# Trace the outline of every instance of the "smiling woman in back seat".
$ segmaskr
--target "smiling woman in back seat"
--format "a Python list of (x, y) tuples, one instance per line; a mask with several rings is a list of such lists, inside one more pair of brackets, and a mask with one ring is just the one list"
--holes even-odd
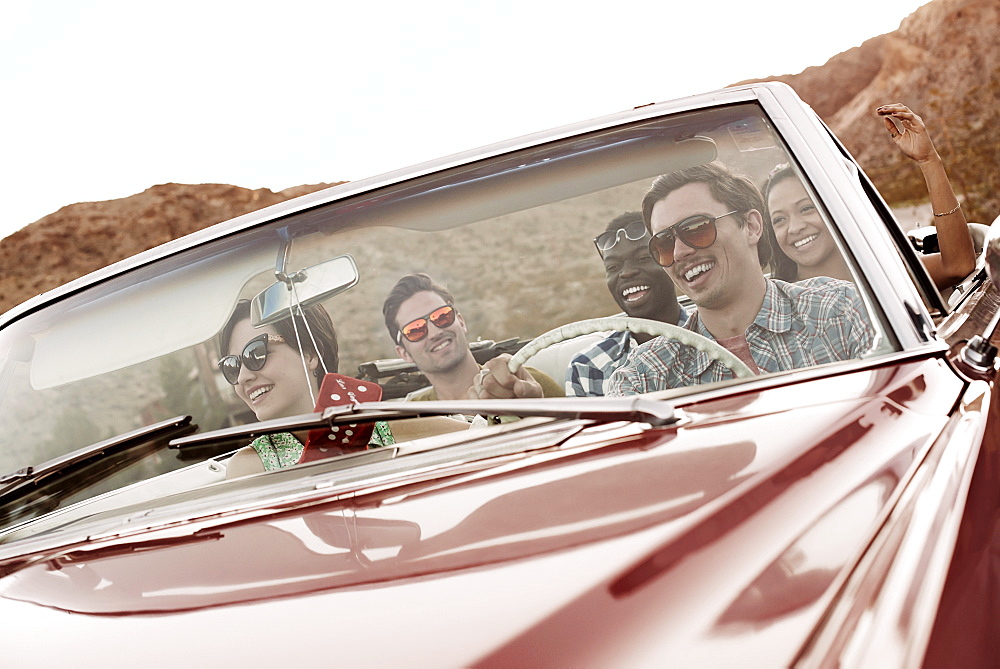
[[(948, 178), (942, 161), (921, 118), (903, 104), (891, 104), (878, 107), (875, 113), (882, 119), (891, 139), (903, 154), (918, 163), (929, 192), (940, 252), (919, 256), (938, 289), (946, 289), (965, 279), (974, 270), (976, 261), (974, 248), (965, 217)], [(787, 281), (798, 281), (818, 276), (853, 280), (849, 269), (811, 197), (789, 164), (776, 166), (768, 178), (763, 191), (779, 252), (776, 256), (775, 278)]]

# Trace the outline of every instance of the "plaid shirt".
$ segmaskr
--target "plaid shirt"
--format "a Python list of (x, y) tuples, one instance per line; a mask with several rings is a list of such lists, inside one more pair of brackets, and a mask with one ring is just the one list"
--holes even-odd
[[(612, 333), (589, 349), (575, 356), (568, 367), (565, 382), (566, 397), (605, 396), (605, 386), (612, 373), (626, 361), (630, 352), (639, 346), (633, 334), (627, 331), (620, 331)], [(685, 309), (681, 308), (677, 325), (684, 327), (689, 317)]]
[[(795, 283), (768, 279), (762, 308), (745, 333), (753, 359), (763, 372), (775, 372), (861, 357), (873, 344), (874, 332), (854, 283), (821, 277)], [(612, 375), (607, 384), (607, 395), (628, 395), (730, 379), (735, 376), (729, 369), (702, 352), (658, 336), (636, 349), (627, 362)], [(695, 312), (684, 327), (714, 340)]]

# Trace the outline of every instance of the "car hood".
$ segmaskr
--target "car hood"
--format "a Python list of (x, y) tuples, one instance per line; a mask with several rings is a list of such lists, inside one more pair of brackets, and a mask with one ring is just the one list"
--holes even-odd
[(928, 359), (843, 374), (682, 405), (682, 423), (660, 430), (623, 423), (588, 428), (560, 447), (445, 480), (367, 489), (357, 494), (258, 517), (205, 526), (187, 535), (160, 540), (144, 536), (48, 554), (0, 578), (0, 614), (13, 634), (60, 625), (58, 639), (10, 648), (11, 659), (37, 661), (76, 648), (92, 647), (93, 638), (115, 638), (108, 659), (150, 657), (167, 664), (198, 649), (253, 665), (324, 657), (364, 665), (416, 663), (433, 665), (516, 664), (553, 656), (568, 664), (640, 663), (668, 655), (688, 663), (737, 664), (751, 655), (770, 667), (791, 662), (904, 488), (914, 467), (946, 427), (964, 384), (940, 360)]

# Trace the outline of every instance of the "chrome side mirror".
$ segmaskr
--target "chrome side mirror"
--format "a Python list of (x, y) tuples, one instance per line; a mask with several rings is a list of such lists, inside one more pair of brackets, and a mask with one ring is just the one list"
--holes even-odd
[(291, 308), (295, 305), (306, 308), (347, 290), (357, 284), (359, 275), (355, 261), (351, 255), (343, 255), (296, 272), (290, 275), (279, 274), (280, 279), (256, 295), (251, 302), (251, 322), (254, 327), (260, 327), (288, 317)]
[[(973, 336), (961, 351), (960, 359), (968, 371), (983, 378), (990, 378), (993, 372), (998, 349), (990, 342), (1000, 321), (1000, 309), (993, 316), (981, 335)], [(984, 246), (985, 266), (990, 280), (996, 290), (1000, 290), (1000, 217), (996, 217), (985, 236)]]
[(986, 233), (984, 243), (985, 261), (987, 272), (994, 287), (1000, 289), (1000, 216), (998, 216), (989, 227)]

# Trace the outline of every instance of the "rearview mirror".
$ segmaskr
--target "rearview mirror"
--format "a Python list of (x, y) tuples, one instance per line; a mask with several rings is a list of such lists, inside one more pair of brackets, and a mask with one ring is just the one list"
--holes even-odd
[(288, 316), (290, 308), (297, 303), (304, 309), (347, 290), (357, 284), (359, 277), (357, 266), (352, 256), (343, 255), (296, 272), (285, 281), (278, 281), (256, 295), (251, 302), (251, 323), (255, 328), (272, 323)]

